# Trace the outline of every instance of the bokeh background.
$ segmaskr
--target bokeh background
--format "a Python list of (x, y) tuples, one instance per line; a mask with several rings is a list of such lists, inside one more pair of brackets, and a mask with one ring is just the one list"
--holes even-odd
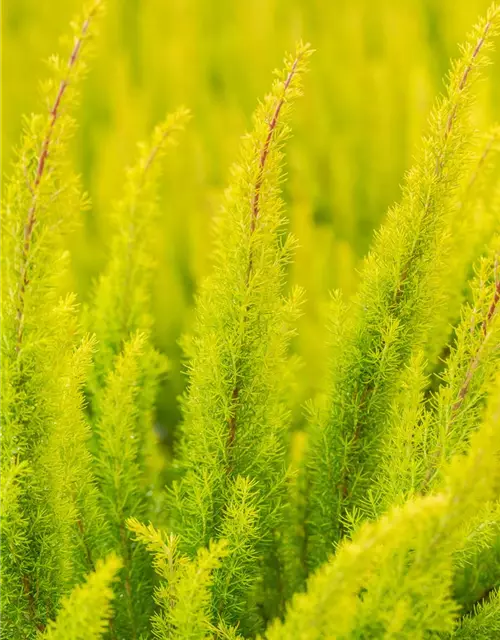
[[(162, 424), (172, 426), (179, 419), (177, 397), (184, 385), (179, 337), (189, 328), (197, 283), (210, 266), (211, 221), (218, 210), (242, 133), (248, 128), (255, 103), (270, 87), (273, 69), (280, 66), (284, 54), (300, 37), (316, 49), (305, 85), (305, 94), (294, 113), (293, 137), (287, 149), (288, 177), (284, 190), (290, 227), (301, 243), (289, 279), (305, 288), (307, 299), (294, 348), (303, 361), (296, 398), (296, 416), (300, 416), (300, 406), (319, 389), (325, 368), (325, 302), (331, 289), (340, 288), (350, 297), (357, 288), (357, 268), (389, 206), (399, 197), (399, 186), (423, 135), (432, 100), (441, 92), (450, 57), (457, 55), (459, 42), (488, 4), (488, 0), (109, 0), (89, 75), (84, 84), (78, 115), (79, 129), (71, 151), (75, 166), (92, 201), (92, 208), (83, 214), (82, 227), (70, 241), (73, 265), (67, 284), (84, 300), (105, 259), (111, 207), (121, 194), (125, 166), (134, 161), (136, 142), (148, 137), (154, 124), (182, 103), (191, 109), (193, 117), (179, 146), (168, 156), (161, 185), (162, 220), (158, 230), (158, 265), (154, 296), (157, 344), (171, 357), (171, 372), (159, 399)], [(80, 10), (80, 0), (3, 0), (2, 53), (2, 172), (7, 172), (21, 128), (22, 114), (40, 110), (37, 87), (46, 74), (45, 58), (61, 49), (59, 41), (71, 18)], [(480, 86), (478, 106), (473, 114), (478, 126), (486, 127), (500, 116), (500, 70), (499, 65)]]

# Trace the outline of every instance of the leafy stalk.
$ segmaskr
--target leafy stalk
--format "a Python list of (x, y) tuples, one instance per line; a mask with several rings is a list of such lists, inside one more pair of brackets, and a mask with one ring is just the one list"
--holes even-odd
[(411, 499), (401, 507), (396, 507), (377, 521), (364, 523), (354, 535), (352, 541), (343, 541), (334, 556), (309, 578), (306, 593), (296, 594), (288, 608), (284, 621), (275, 621), (266, 633), (268, 640), (293, 637), (299, 639), (379, 637), (394, 635), (401, 638), (423, 638), (433, 633), (452, 632), (455, 623), (456, 605), (451, 597), (453, 553), (461, 544), (460, 527), (471, 518), (486, 501), (498, 498), (500, 471), (497, 460), (500, 449), (500, 379), (496, 380), (490, 398), (490, 406), (480, 429), (472, 435), (468, 455), (456, 454), (448, 467), (442, 491), (435, 495)]
[(499, 592), (495, 591), (490, 597), (475, 608), (472, 615), (464, 617), (459, 627), (451, 636), (457, 640), (489, 640), (497, 636), (500, 632), (500, 599)]
[(213, 573), (220, 565), (221, 561), (227, 554), (227, 546), (225, 541), (210, 544), (209, 548), (199, 549), (195, 559), (191, 560), (180, 553), (178, 536), (170, 535), (166, 541), (163, 535), (151, 525), (146, 526), (134, 519), (130, 519), (127, 524), (129, 529), (135, 534), (137, 540), (153, 554), (153, 563), (155, 570), (163, 581), (155, 591), (155, 600), (160, 609), (153, 617), (152, 624), (154, 637), (160, 640), (167, 640), (173, 637), (184, 638), (191, 640), (204, 640), (213, 629), (211, 622), (211, 595), (210, 588), (213, 583)]
[(75, 587), (69, 596), (63, 599), (62, 606), (55, 622), (50, 621), (45, 632), (39, 636), (40, 640), (100, 640), (107, 629), (111, 613), (110, 603), (114, 596), (111, 586), (121, 565), (121, 561), (115, 555), (109, 555), (105, 561), (98, 562), (95, 571), (88, 575), (84, 583)]
[(425, 475), (420, 484), (420, 489), (426, 491), (435, 483), (439, 468), (454, 453), (463, 449), (467, 442), (470, 432), (474, 429), (479, 417), (486, 391), (497, 369), (500, 349), (500, 338), (498, 322), (498, 310), (500, 303), (499, 239), (496, 238), (488, 255), (480, 261), (477, 275), (472, 285), (473, 302), (465, 306), (461, 322), (457, 328), (455, 344), (451, 351), (443, 377), (443, 383), (434, 398), (435, 407), (429, 428), (430, 432), (430, 451)]
[(43, 86), (43, 96), (48, 106), (48, 114), (33, 115), (25, 120), (22, 140), (2, 203), (2, 433), (1, 462), (7, 480), (2, 483), (2, 629), (12, 638), (32, 638), (55, 613), (60, 599), (93, 563), (91, 537), (102, 527), (87, 448), (89, 433), (83, 417), (83, 386), (89, 366), (94, 343), (86, 337), (79, 346), (74, 300), (70, 297), (58, 304), (58, 285), (67, 260), (63, 239), (74, 226), (77, 212), (87, 205), (75, 178), (67, 171), (66, 148), (74, 128), (71, 110), (77, 100), (77, 87), (85, 72), (83, 55), (102, 5), (96, 1), (88, 5), (81, 19), (73, 24), (74, 44), (66, 64), (55, 55), (50, 61), (53, 77)]
[(176, 144), (178, 133), (182, 131), (189, 118), (189, 111), (181, 108), (164, 119), (155, 129), (148, 144), (140, 143), (138, 161), (126, 171), (123, 198), (115, 205), (111, 218), (113, 231), (109, 247), (110, 258), (96, 284), (91, 302), (84, 314), (84, 323), (89, 330), (95, 333), (99, 341), (99, 349), (95, 359), (94, 375), (90, 385), (90, 391), (95, 394), (103, 386), (105, 377), (115, 358), (121, 351), (124, 343), (134, 331), (150, 332), (152, 328), (151, 305), (151, 288), (155, 265), (153, 256), (160, 214), (157, 199), (157, 186), (163, 159), (169, 147)]
[[(283, 145), (289, 134), (288, 120), (292, 102), (300, 92), (300, 83), (310, 52), (310, 47), (300, 44), (295, 54), (286, 58), (284, 71), (279, 73), (271, 92), (258, 107), (253, 119), (254, 130), (243, 139), (240, 162), (234, 167), (223, 211), (218, 221), (213, 272), (202, 285), (196, 304), (196, 317), (190, 350), (189, 383), (183, 406), (184, 414), (183, 433), (179, 451), (179, 465), (184, 477), (173, 489), (171, 496), (173, 528), (180, 536), (182, 547), (190, 556), (232, 526), (227, 519), (249, 523), (242, 531), (241, 546), (260, 560), (249, 564), (241, 554), (241, 564), (229, 565), (224, 561), (218, 575), (228, 572), (222, 582), (231, 578), (231, 588), (219, 603), (224, 621), (234, 625), (243, 610), (242, 629), (250, 632), (258, 626), (257, 591), (281, 516), (286, 472), (284, 440), (288, 417), (277, 381), (283, 377), (287, 364), (287, 352), (296, 314), (298, 292), (287, 299), (283, 294), (285, 271), (294, 242), (282, 232), (284, 222), (280, 186), (283, 179)], [(258, 509), (253, 525), (247, 520), (246, 505), (232, 506), (242, 476), (252, 485), (253, 509)]]
[(500, 9), (494, 4), (472, 32), (462, 49), (462, 56), (453, 64), (446, 93), (433, 110), (430, 122), (430, 133), (424, 141), (421, 157), (407, 176), (401, 203), (391, 210), (362, 269), (360, 290), (353, 304), (346, 339), (332, 362), (331, 381), (327, 390), (328, 404), (317, 423), (311, 425), (309, 452), (310, 498), (308, 530), (309, 564), (313, 568), (322, 563), (344, 533), (343, 524), (347, 512), (361, 508), (363, 500), (373, 483), (380, 454), (381, 442), (387, 432), (390, 406), (397, 391), (399, 373), (408, 363), (413, 353), (424, 346), (435, 316), (439, 317), (442, 300), (439, 287), (441, 266), (445, 261), (446, 239), (454, 214), (455, 193), (467, 170), (471, 156), (471, 135), (466, 116), (472, 100), (471, 83), (487, 62), (487, 53), (498, 30)]
[(114, 633), (119, 637), (124, 633), (135, 639), (148, 627), (152, 606), (153, 575), (146, 554), (132, 544), (125, 524), (128, 517), (151, 518), (155, 509), (153, 490), (156, 482), (151, 461), (155, 451), (154, 410), (159, 383), (167, 367), (166, 359), (151, 344), (152, 319), (150, 309), (151, 285), (154, 267), (152, 258), (159, 214), (156, 193), (161, 160), (188, 118), (188, 111), (180, 109), (155, 128), (149, 144), (140, 144), (138, 162), (127, 171), (123, 198), (116, 206), (113, 216), (115, 230), (110, 243), (110, 259), (96, 284), (93, 297), (84, 314), (84, 325), (97, 336), (98, 343), (93, 370), (88, 385), (91, 402), (91, 421), (94, 434), (93, 445), (94, 468), (98, 481), (99, 499), (109, 525), (104, 547), (109, 551), (114, 551), (123, 558), (122, 586), (125, 595), (117, 603), (113, 624)]

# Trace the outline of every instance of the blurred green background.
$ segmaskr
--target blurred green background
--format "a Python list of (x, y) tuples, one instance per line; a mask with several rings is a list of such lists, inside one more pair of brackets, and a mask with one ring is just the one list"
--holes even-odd
[[(134, 161), (136, 141), (147, 138), (154, 124), (182, 103), (194, 114), (180, 145), (169, 154), (161, 187), (162, 216), (154, 306), (157, 344), (170, 356), (173, 367), (161, 398), (161, 419), (172, 425), (178, 418), (176, 397), (184, 385), (179, 338), (189, 327), (196, 283), (209, 267), (211, 221), (220, 204), (231, 164), (236, 158), (240, 137), (249, 126), (254, 105), (270, 88), (272, 70), (280, 65), (284, 54), (301, 37), (316, 49), (305, 85), (305, 94), (294, 114), (293, 137), (287, 149), (288, 179), (284, 188), (290, 227), (301, 243), (289, 279), (305, 288), (307, 300), (294, 347), (303, 360), (296, 408), (319, 388), (325, 367), (324, 310), (329, 290), (340, 286), (348, 297), (356, 288), (356, 269), (386, 211), (399, 196), (399, 184), (415, 153), (434, 97), (442, 90), (449, 59), (458, 53), (457, 45), (490, 2), (481, 0), (109, 0), (79, 109), (79, 130), (72, 149), (74, 163), (92, 200), (92, 209), (84, 214), (82, 230), (70, 240), (74, 266), (68, 283), (85, 301), (92, 281), (104, 263), (111, 203), (120, 197), (125, 166)], [(45, 58), (60, 50), (59, 36), (68, 32), (67, 24), (80, 9), (80, 0), (3, 0), (2, 65), (2, 161), (5, 174), (20, 133), (22, 114), (39, 110), (38, 83), (46, 76)], [(479, 88), (480, 99), (473, 116), (483, 128), (498, 118), (500, 85), (499, 66)]]

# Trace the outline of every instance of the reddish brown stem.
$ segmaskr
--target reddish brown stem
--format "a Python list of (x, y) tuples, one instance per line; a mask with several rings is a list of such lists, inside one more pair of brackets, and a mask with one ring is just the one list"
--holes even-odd
[(68, 62), (66, 76), (61, 80), (55, 100), (49, 114), (49, 121), (47, 131), (43, 140), (37, 164), (33, 183), (28, 186), (32, 195), (32, 199), (24, 229), (23, 240), (23, 251), (20, 272), (20, 281), (18, 297), (18, 304), (16, 316), (17, 324), (16, 353), (19, 353), (22, 344), (24, 325), (25, 292), (29, 284), (28, 271), (29, 256), (34, 228), (37, 221), (37, 208), (39, 188), (45, 174), (45, 169), (56, 123), (59, 117), (61, 104), (68, 86), (80, 52), (91, 22), (97, 11), (100, 3), (97, 2), (83, 22), (80, 34), (76, 40)]
[(254, 190), (252, 205), (251, 234), (255, 231), (256, 223), (259, 213), (259, 209), (260, 191), (262, 186), (266, 161), (269, 153), (270, 143), (278, 121), (279, 115), (284, 103), (286, 92), (295, 74), (299, 59), (300, 58), (296, 58), (288, 75), (285, 81), (283, 89), (283, 94), (277, 104), (269, 126), (268, 131), (260, 156), (259, 167), (259, 171)]
[[(280, 113), (285, 101), (287, 91), (296, 72), (300, 57), (299, 55), (294, 61), (290, 70), (284, 82), (282, 95), (279, 99), (277, 103), (268, 126), (267, 134), (260, 153), (258, 172), (253, 191), (251, 216), (250, 227), (250, 237), (252, 237), (255, 231), (260, 212), (260, 199), (261, 191), (264, 179), (266, 162), (269, 155), (270, 147), (271, 142), (278, 123)], [(238, 383), (236, 383), (231, 394), (232, 407), (233, 411), (228, 421), (229, 432), (228, 435), (228, 449), (231, 450), (236, 436), (236, 419), (235, 410), (240, 391)], [(247, 273), (246, 276), (246, 286), (248, 289), (253, 268), (253, 261), (252, 248), (250, 250)]]
[(485, 339), (483, 341), (476, 351), (475, 355), (467, 371), (462, 385), (459, 392), (457, 399), (452, 408), (452, 419), (461, 406), (466, 396), (475, 371), (479, 365), (482, 350), (487, 340), (489, 328), (493, 317), (497, 309), (500, 298), (500, 280), (496, 279), (494, 295), (486, 316), (481, 325), (483, 334)]
[(77, 518), (77, 526), (83, 543), (87, 558), (88, 565), (90, 570), (94, 570), (95, 566), (93, 560), (91, 551), (86, 539), (83, 523), (81, 518)]
[(495, 290), (494, 297), (489, 308), (488, 312), (487, 317), (483, 323), (483, 333), (486, 335), (488, 327), (495, 312), (497, 308), (500, 297), (500, 280), (497, 280)]
[(25, 574), (22, 579), (23, 583), (23, 590), (26, 597), (27, 597), (28, 603), (29, 616), (34, 623), (36, 627), (39, 632), (43, 632), (45, 629), (45, 625), (39, 621), (35, 621), (36, 616), (35, 605), (35, 599), (34, 599), (31, 587), (31, 581), (28, 575)]
[[(484, 339), (477, 349), (465, 374), (464, 379), (458, 393), (457, 398), (451, 409), (451, 415), (447, 425), (446, 431), (448, 431), (450, 426), (455, 419), (468, 393), (472, 380), (481, 360), (481, 354), (490, 334), (488, 332), (493, 318), (498, 308), (498, 304), (500, 300), (500, 279), (496, 279), (494, 295), (486, 316), (481, 325)], [(423, 493), (427, 488), (435, 473), (435, 469), (438, 459), (441, 454), (441, 446), (435, 453), (423, 481), (421, 489)]]
[[(491, 22), (487, 22), (484, 29), (481, 37), (479, 38), (471, 57), (471, 61), (466, 65), (458, 86), (458, 92), (461, 92), (465, 87), (469, 75), (473, 67), (473, 65), (486, 39), (488, 33), (491, 27)], [(410, 256), (404, 266), (399, 283), (396, 289), (394, 299), (397, 306), (402, 298), (404, 288), (409, 274), (411, 264), (414, 256)], [(444, 139), (443, 144), (445, 145), (452, 130), (453, 124), (456, 118), (457, 110), (457, 105), (456, 103), (448, 117), (444, 133)], [(443, 155), (444, 151), (441, 151), (436, 158), (435, 171), (435, 176), (439, 176), (443, 168)], [(431, 200), (429, 196), (425, 205), (423, 217), (425, 218), (430, 208)]]
[[(469, 63), (465, 68), (459, 83), (458, 86), (458, 92), (460, 92), (464, 89), (475, 61), (485, 41), (491, 27), (491, 23), (489, 20), (485, 26), (482, 34), (477, 42)], [(457, 103), (448, 117), (445, 133), (445, 143), (450, 133), (457, 113)], [(437, 158), (436, 163), (435, 174), (438, 174), (442, 167), (441, 158), (442, 158), (442, 154)]]
[[(98, 9), (100, 2), (96, 3), (83, 23), (80, 34), (75, 43), (69, 59), (66, 77), (61, 82), (55, 99), (49, 114), (49, 119), (47, 131), (42, 142), (40, 154), (38, 158), (34, 179), (31, 184), (26, 173), (28, 189), (32, 196), (31, 203), (24, 228), (23, 239), (23, 250), (21, 262), (17, 312), (16, 313), (17, 328), (16, 335), (16, 353), (19, 354), (22, 345), (24, 325), (25, 292), (29, 284), (28, 271), (28, 265), (33, 233), (36, 222), (37, 204), (40, 185), (45, 174), (46, 161), (48, 157), (53, 134), (60, 111), (60, 107), (84, 39), (88, 31), (91, 21)], [(26, 574), (22, 577), (23, 585), (23, 590), (28, 600), (30, 618), (33, 620), (38, 630), (42, 632), (45, 627), (41, 622), (35, 622), (36, 614), (36, 604), (32, 589), (32, 577)]]

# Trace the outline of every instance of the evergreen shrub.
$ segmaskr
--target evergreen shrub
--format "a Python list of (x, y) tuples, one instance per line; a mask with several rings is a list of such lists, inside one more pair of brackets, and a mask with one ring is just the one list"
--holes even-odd
[(295, 430), (292, 395), (302, 373), (292, 348), (305, 291), (286, 286), (298, 239), (289, 234), (283, 196), (285, 150), (293, 104), (300, 96), (313, 49), (299, 42), (256, 110), (251, 131), (244, 137), (215, 227), (211, 272), (198, 286), (191, 332), (184, 339), (187, 387), (180, 401), (183, 421), (175, 432), (174, 457), (164, 462), (155, 427), (155, 406), (170, 363), (155, 345), (151, 305), (157, 225), (162, 214), (156, 197), (164, 158), (189, 122), (189, 112), (182, 107), (158, 125), (125, 175), (122, 191), (110, 216), (107, 261), (84, 305), (60, 291), (69, 258), (65, 241), (88, 202), (68, 159), (68, 143), (76, 128), (75, 106), (103, 4), (95, 0), (73, 24), (73, 42), (67, 58), (52, 57), (50, 79), (42, 87), (44, 110), (25, 119), (23, 136), (2, 199), (1, 628), (4, 639), (116, 640), (234, 638), (290, 639), (449, 638), (500, 638), (500, 237), (500, 199), (495, 166), (500, 130), (477, 131), (470, 118), (475, 82), (482, 74), (500, 26), (500, 6), (493, 5), (468, 36), (448, 75), (445, 94), (436, 101), (418, 157), (405, 177), (400, 202), (390, 210), (361, 268), (359, 290), (351, 300), (332, 292), (325, 355), (329, 364), (322, 394), (308, 404), (305, 432)]

